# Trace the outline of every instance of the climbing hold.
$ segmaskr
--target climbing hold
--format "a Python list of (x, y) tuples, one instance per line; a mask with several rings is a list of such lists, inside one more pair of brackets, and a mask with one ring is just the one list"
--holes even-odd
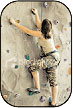
[(6, 50), (7, 53), (9, 53), (9, 50)]
[(17, 95), (16, 93), (14, 97), (17, 98), (21, 95), (18, 93)]
[(59, 47), (60, 49), (60, 45), (56, 45), (57, 50)]
[(49, 102), (52, 102), (52, 97), (49, 97)]
[(67, 41), (66, 43), (68, 46), (71, 42), (72, 41)]
[(69, 24), (70, 28), (72, 25), (72, 23), (70, 21)]
[(3, 98), (6, 99), (7, 97), (7, 95), (3, 95)]
[(44, 84), (44, 86), (47, 86), (47, 84)]
[(44, 6), (46, 9), (48, 5), (47, 2), (44, 2)]
[(44, 87), (46, 87), (48, 85), (46, 84), (40, 84)]
[(15, 69), (16, 69), (20, 66), (17, 65), (15, 65)]
[[(35, 14), (31, 9), (32, 14), (35, 15)], [(34, 9), (33, 8), (33, 10), (34, 10)]]
[(64, 28), (65, 31), (68, 31), (68, 28)]
[(17, 20), (14, 22), (19, 23), (20, 23), (20, 20)]
[(66, 98), (66, 96), (63, 97)]
[(43, 102), (47, 99), (46, 98), (45, 96), (41, 96), (40, 101)]
[(54, 24), (57, 25), (59, 23), (58, 20), (54, 20)]
[(71, 92), (71, 88), (70, 87), (66, 89), (68, 93), (70, 90)]
[(25, 54), (25, 59), (30, 60), (30, 57), (28, 53), (26, 56)]
[(71, 65), (69, 68), (69, 75), (71, 75)]
[(64, 61), (67, 61), (67, 59), (64, 59)]

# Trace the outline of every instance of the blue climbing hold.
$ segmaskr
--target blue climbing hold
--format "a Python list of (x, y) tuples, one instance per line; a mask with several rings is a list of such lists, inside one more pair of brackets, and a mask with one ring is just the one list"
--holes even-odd
[(52, 97), (49, 97), (49, 102), (52, 102)]
[(25, 54), (25, 59), (30, 60), (30, 57), (28, 53), (26, 56)]

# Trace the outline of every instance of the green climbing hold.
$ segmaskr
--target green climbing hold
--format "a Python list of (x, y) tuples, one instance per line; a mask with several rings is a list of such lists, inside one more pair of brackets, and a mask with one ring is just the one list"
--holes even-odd
[(25, 59), (30, 60), (30, 57), (28, 53), (26, 56), (25, 54)]
[(20, 66), (17, 65), (15, 65), (15, 69), (16, 69)]

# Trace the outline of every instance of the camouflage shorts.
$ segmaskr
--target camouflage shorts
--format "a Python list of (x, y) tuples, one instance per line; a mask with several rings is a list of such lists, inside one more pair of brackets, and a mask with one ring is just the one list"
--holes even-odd
[(61, 60), (57, 57), (55, 57), (52, 53), (52, 55), (45, 57), (44, 57), (41, 59), (36, 60), (36, 62), (32, 61), (32, 63), (30, 65), (28, 70), (30, 71), (28, 72), (34, 72), (39, 69), (45, 69), (48, 75), (50, 86), (56, 86), (57, 85), (56, 76), (57, 66), (59, 65), (60, 61)]

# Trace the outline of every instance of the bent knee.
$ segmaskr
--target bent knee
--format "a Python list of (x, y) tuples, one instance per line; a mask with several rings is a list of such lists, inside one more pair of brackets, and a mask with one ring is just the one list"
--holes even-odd
[(49, 82), (51, 87), (58, 86), (57, 81), (54, 82), (53, 80)]
[(28, 69), (29, 72), (31, 73), (36, 71), (38, 69), (36, 67), (32, 66), (31, 65)]

